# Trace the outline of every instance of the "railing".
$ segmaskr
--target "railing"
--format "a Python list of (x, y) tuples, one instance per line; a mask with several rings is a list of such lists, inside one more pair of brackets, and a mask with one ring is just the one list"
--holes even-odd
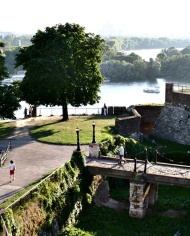
[(178, 92), (185, 93), (189, 93), (190, 95), (190, 84), (175, 84), (174, 82), (173, 87), (173, 91), (176, 92), (177, 91)]
[[(68, 108), (68, 114), (71, 115), (85, 115), (102, 114), (102, 108), (84, 108), (75, 107), (71, 108)], [(62, 115), (62, 107), (37, 107), (37, 116), (47, 116)]]
[[(134, 162), (134, 166), (133, 171), (134, 173), (138, 173), (137, 163), (144, 163), (144, 168), (143, 173), (145, 173), (146, 175), (147, 169), (147, 165), (150, 164), (155, 164), (171, 166), (170, 165), (177, 167), (180, 167), (185, 166), (189, 168), (190, 167), (189, 162), (177, 162), (175, 159), (175, 161), (166, 157), (161, 153), (157, 150), (153, 151), (155, 152), (151, 154), (155, 156), (152, 156), (151, 160), (150, 162), (150, 158), (148, 156), (149, 150), (150, 149), (146, 148), (144, 150), (136, 154), (134, 158), (130, 157), (127, 158), (129, 162)], [(137, 158), (137, 156), (142, 155), (143, 153), (145, 158), (144, 160)], [(161, 158), (166, 160), (166, 162), (160, 161), (158, 160)], [(166, 148), (166, 146), (162, 146), (163, 150), (167, 149)], [(103, 158), (109, 158), (111, 157), (103, 156)], [(125, 160), (127, 155), (125, 153)], [(142, 169), (140, 172), (142, 173)], [(113, 157), (116, 158), (116, 156)]]
[(7, 147), (5, 151), (4, 152), (3, 148), (0, 148), (0, 156), (1, 154), (0, 159), (0, 166), (1, 168), (8, 156), (8, 154), (11, 148), (11, 142), (9, 142)]

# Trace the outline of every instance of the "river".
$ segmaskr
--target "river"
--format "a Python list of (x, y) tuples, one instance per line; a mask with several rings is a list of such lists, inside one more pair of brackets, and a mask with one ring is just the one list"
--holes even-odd
[[(101, 97), (100, 101), (92, 106), (88, 105), (89, 106), (82, 106), (78, 108), (73, 107), (69, 105), (68, 108), (69, 115), (74, 114), (101, 114), (101, 109), (104, 103), (108, 106), (125, 106), (127, 107), (131, 105), (144, 104), (148, 104), (152, 103), (163, 104), (165, 101), (165, 87), (166, 79), (158, 79), (153, 83), (144, 82), (132, 83), (104, 83), (101, 87), (100, 97)], [(50, 107), (41, 106), (37, 108), (37, 116), (42, 115), (46, 116), (55, 115), (62, 115), (62, 111), (61, 107), (56, 106), (52, 108)], [(149, 49), (145, 50), (134, 50), (126, 51), (129, 55), (132, 51), (140, 56), (145, 60), (149, 60), (149, 58), (155, 58), (162, 49)], [(29, 108), (29, 105), (24, 102), (21, 102), (21, 109), (15, 112), (16, 119), (23, 118), (24, 114), (24, 109), (25, 107)], [(149, 87), (153, 87), (151, 88), (159, 87), (161, 93), (143, 93), (143, 89)], [(177, 49), (180, 50), (182, 49)]]
[[(163, 79), (157, 79), (155, 83), (142, 82), (134, 83), (106, 83), (101, 86), (101, 90), (100, 94), (101, 98), (100, 101), (92, 106), (88, 105), (89, 106), (82, 106), (78, 108), (73, 107), (69, 105), (68, 110), (69, 114), (101, 114), (101, 109), (104, 103), (108, 106), (125, 106), (127, 107), (131, 105), (156, 103), (159, 104), (163, 104), (165, 101), (165, 85), (166, 81)], [(56, 106), (52, 108), (51, 107), (39, 106), (37, 109), (37, 116), (42, 115), (46, 116), (55, 115), (62, 115), (62, 111), (61, 107)], [(22, 108), (15, 112), (16, 118), (23, 118), (24, 114), (24, 109), (25, 107), (29, 108), (29, 105), (22, 101), (21, 104)], [(159, 87), (160, 93), (147, 93), (143, 92), (143, 89), (149, 87), (153, 87), (151, 88)]]

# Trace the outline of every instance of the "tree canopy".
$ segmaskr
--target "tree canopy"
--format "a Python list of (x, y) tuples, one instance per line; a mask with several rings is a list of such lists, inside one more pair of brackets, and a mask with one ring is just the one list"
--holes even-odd
[(71, 24), (67, 23), (64, 25), (59, 24), (53, 27), (48, 27), (43, 31), (38, 31), (31, 40), (32, 44), (27, 47), (21, 48), (16, 56), (16, 67), (22, 65), (24, 70), (26, 70), (26, 74), (21, 85), (21, 89), (23, 92), (24, 100), (33, 105), (51, 105), (49, 106), (59, 105), (63, 107), (63, 120), (68, 120), (68, 114), (67, 105), (77, 106), (90, 104), (91, 105), (99, 101), (100, 84), (104, 81), (100, 71), (100, 65), (102, 57), (103, 45), (104, 40), (99, 35), (95, 35), (91, 33), (85, 33), (84, 28), (76, 24)]

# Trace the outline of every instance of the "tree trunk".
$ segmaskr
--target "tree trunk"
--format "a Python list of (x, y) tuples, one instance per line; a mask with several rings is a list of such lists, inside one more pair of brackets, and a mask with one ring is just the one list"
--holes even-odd
[(69, 119), (68, 115), (68, 111), (67, 104), (66, 106), (62, 106), (62, 108), (63, 116), (62, 121), (67, 121)]

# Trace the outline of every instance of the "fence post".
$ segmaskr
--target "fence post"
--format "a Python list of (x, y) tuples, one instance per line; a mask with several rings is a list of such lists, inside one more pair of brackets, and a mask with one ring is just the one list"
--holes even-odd
[(136, 174), (136, 170), (137, 158), (134, 158), (134, 171)]
[(158, 153), (156, 149), (155, 159), (155, 163), (157, 163), (157, 155)]
[(147, 168), (147, 164), (148, 160), (146, 158), (145, 162), (144, 173), (146, 173)]

